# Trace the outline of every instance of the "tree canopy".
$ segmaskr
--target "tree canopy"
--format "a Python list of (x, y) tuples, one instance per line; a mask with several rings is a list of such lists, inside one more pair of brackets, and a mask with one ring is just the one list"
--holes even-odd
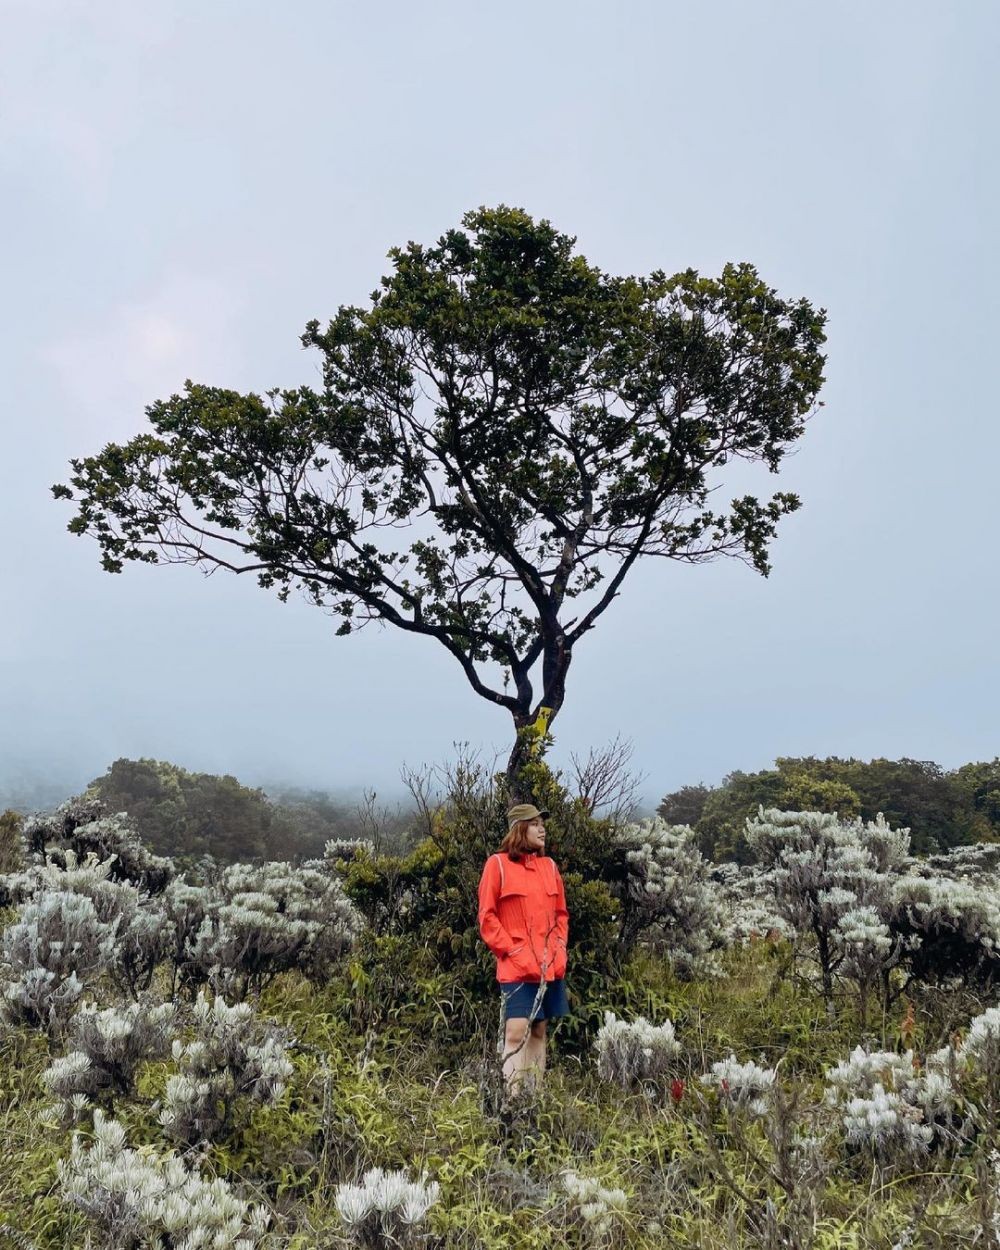
[[(509, 712), (518, 731), (559, 714), (574, 649), (615, 598), (637, 559), (652, 556), (693, 563), (734, 555), (766, 575), (777, 522), (800, 504), (788, 491), (709, 506), (714, 473), (734, 460), (758, 462), (774, 473), (801, 433), (822, 382), (825, 313), (803, 299), (783, 300), (749, 264), (729, 264), (716, 279), (692, 271), (636, 277), (606, 275), (575, 251), (575, 240), (518, 209), (501, 207), (470, 212), (431, 247), (412, 242), (389, 253), (393, 267), (364, 307), (342, 306), (326, 327), (311, 321), (301, 341), (322, 356), (323, 384), (253, 395), (196, 383), (146, 409), (152, 431), (73, 463), (71, 482), (53, 492), (78, 504), (69, 529), (97, 538), (106, 570), (119, 573), (127, 561), (180, 562), (250, 574), (284, 598), (295, 588), (340, 618), (340, 634), (376, 621), (434, 639), (453, 655), (475, 692)], [(514, 778), (527, 748), (521, 732), (509, 766)]]
[(241, 784), (235, 777), (192, 772), (166, 761), (116, 759), (104, 774), (90, 782), (86, 796), (100, 799), (110, 811), (128, 813), (144, 839), (157, 853), (194, 859), (208, 854), (223, 863), (261, 858), (280, 859), (321, 855), (326, 839), (358, 835), (358, 818), (349, 805), (322, 794), (281, 793), (277, 802), (260, 789)]
[(663, 799), (657, 811), (669, 822), (691, 824), (697, 830), (703, 852), (713, 858), (748, 862), (753, 858), (745, 838), (745, 821), (762, 807), (793, 811), (810, 810), (872, 820), (881, 812), (893, 826), (911, 828), (913, 850), (925, 854), (972, 842), (1000, 840), (1000, 761), (970, 763), (948, 772), (932, 761), (875, 759), (870, 761), (837, 758), (781, 757), (772, 768), (750, 773), (734, 770), (717, 788), (686, 786)]

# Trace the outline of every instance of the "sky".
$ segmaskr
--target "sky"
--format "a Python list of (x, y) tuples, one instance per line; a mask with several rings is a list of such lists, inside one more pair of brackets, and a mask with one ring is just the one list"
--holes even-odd
[(475, 4), (255, 0), (0, 0), (0, 268), (4, 298), (0, 578), (0, 785), (41, 780), (76, 789), (120, 757), (152, 757), (261, 784), (398, 790), (400, 768), (445, 762), (464, 741), (490, 761), (509, 746), (508, 714), (477, 699), (452, 658), (430, 640), (375, 629), (338, 639), (335, 621), (294, 598), (286, 606), (245, 580), (176, 567), (101, 572), (96, 544), (65, 532), (73, 508), (50, 498), (50, 484), (68, 479), (68, 461), (143, 431), (145, 406), (193, 380), (252, 391), (318, 381), (317, 359), (298, 344), (306, 322), (365, 299), (387, 268), (386, 251), (411, 239), (430, 243), (477, 205), (516, 204), (575, 236), (588, 260), (612, 274), (693, 268), (715, 275), (727, 261), (749, 260), (784, 297), (804, 296), (830, 313), (824, 402), (774, 486), (800, 494), (804, 508), (781, 524), (768, 580), (733, 560), (697, 567), (646, 562), (576, 653), (552, 757), (557, 766), (620, 735), (631, 740), (647, 798), (789, 755), (918, 757), (949, 767), (998, 755), (996, 656), (999, 428), (990, 378), (998, 328), (998, 7), (989, 0), (965, 3), (733, 0)]

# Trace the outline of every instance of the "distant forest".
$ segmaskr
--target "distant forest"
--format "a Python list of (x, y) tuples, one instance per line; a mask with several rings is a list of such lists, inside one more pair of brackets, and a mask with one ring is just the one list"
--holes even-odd
[[(82, 793), (101, 800), (110, 812), (128, 812), (142, 837), (155, 852), (191, 862), (209, 854), (223, 863), (261, 859), (284, 860), (319, 857), (329, 839), (367, 837), (380, 842), (383, 850), (396, 847), (405, 818), (399, 808), (381, 808), (370, 791), (358, 800), (317, 790), (276, 787), (267, 791), (242, 784), (234, 776), (192, 772), (171, 763), (149, 759), (131, 760), (123, 758), (115, 761), (103, 775), (90, 782)], [(30, 795), (0, 795), (0, 805), (23, 812), (54, 807), (68, 796), (63, 793), (48, 793), (36, 786)]]
[(688, 785), (664, 797), (657, 810), (669, 823), (690, 825), (698, 832), (701, 851), (709, 858), (747, 863), (752, 859), (744, 837), (745, 820), (761, 807), (796, 811), (811, 810), (872, 819), (881, 811), (891, 825), (911, 828), (911, 848), (917, 854), (929, 854), (963, 844), (1000, 840), (1000, 761), (969, 763), (948, 772), (932, 761), (875, 759), (871, 761), (835, 758), (778, 758), (773, 768), (751, 773), (733, 771), (716, 787)]
[[(669, 823), (691, 825), (697, 832), (701, 851), (710, 859), (749, 862), (752, 858), (744, 838), (745, 820), (761, 807), (788, 810), (815, 810), (871, 819), (880, 811), (892, 825), (910, 827), (913, 851), (926, 854), (973, 842), (1000, 841), (1000, 760), (966, 764), (949, 772), (929, 760), (778, 758), (773, 768), (750, 773), (734, 770), (717, 786), (687, 785), (665, 796), (656, 809)], [(399, 850), (409, 842), (415, 814), (403, 807), (381, 808), (371, 793), (359, 801), (319, 790), (248, 787), (233, 777), (191, 772), (165, 761), (122, 759), (86, 787), (85, 794), (102, 799), (109, 810), (128, 812), (146, 842), (157, 852), (193, 861), (209, 853), (223, 863), (260, 859), (287, 860), (319, 857), (328, 839), (374, 838), (385, 851)], [(21, 811), (54, 806), (66, 795), (37, 792), (30, 795), (0, 795), (0, 805)]]

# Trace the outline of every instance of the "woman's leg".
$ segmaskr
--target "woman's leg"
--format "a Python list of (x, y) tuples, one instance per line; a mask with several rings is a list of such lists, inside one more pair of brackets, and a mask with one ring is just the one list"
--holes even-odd
[(536, 1082), (540, 1085), (545, 1070), (546, 1060), (546, 1046), (547, 1022), (544, 1018), (533, 1022), (530, 1027), (530, 1034), (525, 1049), (527, 1056), (525, 1068), (531, 1070)]
[(532, 1040), (531, 1036), (534, 1026), (529, 1029), (529, 1023), (526, 1017), (512, 1017), (505, 1021), (504, 1053), (502, 1063), (502, 1070), (509, 1090), (512, 1094), (519, 1089), (529, 1062), (529, 1048)]

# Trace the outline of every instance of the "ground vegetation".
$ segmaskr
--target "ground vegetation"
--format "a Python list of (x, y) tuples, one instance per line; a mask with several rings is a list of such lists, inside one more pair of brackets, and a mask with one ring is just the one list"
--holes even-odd
[[(1000, 1246), (1000, 1169), (994, 1147), (1000, 1120), (1000, 894), (992, 845), (915, 856), (907, 829), (855, 816), (764, 809), (743, 830), (756, 862), (748, 867), (708, 862), (691, 827), (596, 817), (573, 788), (536, 761), (534, 784), (549, 805), (552, 849), (563, 866), (573, 921), (572, 1016), (555, 1030), (545, 1084), (509, 1100), (499, 1071), (499, 1009), (468, 898), (506, 783), (466, 758), (437, 797), (423, 785), (425, 834), (412, 850), (396, 855), (365, 840), (337, 840), (313, 863), (218, 866), (157, 876), (136, 851), (139, 831), (89, 806), (56, 812), (21, 838), (19, 867), (5, 876), (3, 1002), (17, 1004), (27, 975), (52, 983), (46, 1010), (6, 1010), (0, 1030), (0, 1108), (6, 1163), (0, 1174), (0, 1238), (15, 1246), (219, 1247), (301, 1250), (316, 1247), (679, 1247), (692, 1250), (869, 1250), (914, 1245)], [(168, 936), (144, 990), (118, 973), (115, 939), (125, 921), (149, 907)], [(227, 946), (222, 962), (199, 957), (233, 905), (255, 914), (263, 936)], [(116, 840), (132, 869), (115, 878)]]

